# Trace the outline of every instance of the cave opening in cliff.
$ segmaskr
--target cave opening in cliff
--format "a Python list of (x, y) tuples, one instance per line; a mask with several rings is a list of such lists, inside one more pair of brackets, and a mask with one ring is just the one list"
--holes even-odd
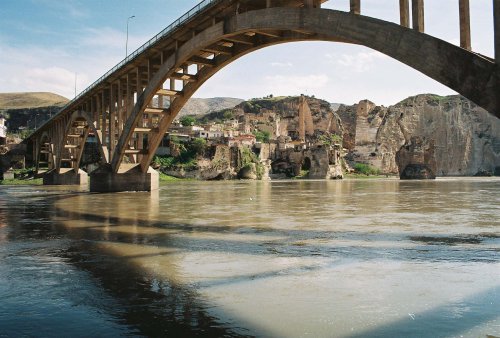
[(305, 157), (303, 162), (302, 165), (301, 170), (308, 171), (311, 169), (311, 161), (309, 157)]

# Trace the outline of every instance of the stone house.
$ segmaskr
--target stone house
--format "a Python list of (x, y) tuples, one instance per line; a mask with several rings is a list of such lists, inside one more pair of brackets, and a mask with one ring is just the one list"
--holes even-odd
[(254, 135), (250, 134), (245, 134), (247, 135), (242, 135), (228, 138), (228, 145), (229, 147), (238, 146), (245, 146), (250, 148), (254, 146), (256, 142), (256, 138)]
[(209, 140), (220, 138), (224, 136), (224, 132), (222, 131), (217, 131), (203, 130), (199, 130), (195, 133), (195, 137), (201, 138)]

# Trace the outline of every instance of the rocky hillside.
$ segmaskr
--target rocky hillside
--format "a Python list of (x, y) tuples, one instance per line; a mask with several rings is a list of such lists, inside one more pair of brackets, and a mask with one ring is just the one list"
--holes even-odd
[(494, 173), (500, 171), (500, 120), (468, 100), (460, 96), (449, 96), (443, 97), (430, 94), (425, 94), (408, 98), (393, 106), (388, 107), (380, 106), (366, 100), (352, 106), (341, 106), (338, 111), (344, 126), (344, 145), (349, 151), (349, 159), (353, 162), (363, 162), (376, 167), (387, 173), (397, 173), (396, 154), (402, 146), (408, 144), (414, 135), (434, 143), (438, 176), (471, 176), (483, 171)]
[[(193, 98), (189, 99), (185, 106), (181, 110), (178, 115), (179, 118), (186, 115), (190, 115), (197, 116), (207, 114), (216, 111), (232, 108), (244, 101), (243, 99), (224, 97), (218, 97), (214, 98)], [(169, 108), (169, 100), (164, 100), (163, 108)], [(157, 105), (156, 97), (153, 100), (153, 105)]]
[[(293, 139), (299, 128), (299, 121), (298, 117), (299, 103), (299, 97), (270, 97), (245, 101), (232, 108), (217, 111), (198, 117), (203, 122), (217, 121), (231, 119), (236, 119), (245, 124), (246, 132), (252, 132), (256, 130), (269, 133), (272, 138), (290, 135)], [(307, 97), (307, 102), (310, 108), (315, 132), (319, 134), (326, 132), (343, 135), (343, 128), (339, 117), (332, 109), (331, 104), (326, 101), (312, 97)]]
[(225, 109), (232, 108), (244, 101), (243, 99), (223, 97), (218, 97), (214, 98), (191, 98), (179, 113), (179, 116), (190, 115), (201, 115), (216, 111)]
[(68, 99), (59, 95), (53, 93), (41, 92), (32, 92), (30, 93), (0, 93), (0, 110), (21, 109), (28, 109), (44, 107), (55, 106), (62, 106), (68, 102)]
[[(396, 160), (396, 154), (403, 146), (407, 146), (414, 136), (433, 144), (438, 176), (471, 176), (481, 172), (500, 173), (500, 120), (460, 95), (443, 97), (430, 94), (423, 94), (408, 98), (390, 107), (379, 106), (365, 99), (354, 105), (342, 105), (334, 112), (331, 105), (326, 101), (311, 97), (306, 98), (311, 110), (315, 132), (319, 133), (328, 132), (342, 135), (344, 148), (348, 151), (347, 159), (351, 164), (364, 163), (377, 168), (384, 173), (397, 174), (399, 170)], [(198, 118), (204, 122), (225, 120), (234, 118), (245, 124), (247, 132), (258, 130), (267, 132), (273, 139), (285, 135), (294, 136), (298, 129), (298, 97), (268, 97), (243, 102), (233, 108), (217, 111)]]
[(52, 93), (34, 92), (32, 93), (0, 93), (0, 114), (6, 118), (8, 130), (16, 133), (21, 130), (34, 129), (42, 124), (61, 109), (69, 100), (63, 97)]

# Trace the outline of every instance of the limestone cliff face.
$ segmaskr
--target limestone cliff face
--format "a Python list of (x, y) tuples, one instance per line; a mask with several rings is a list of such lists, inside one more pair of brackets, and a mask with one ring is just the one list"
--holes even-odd
[[(341, 117), (348, 116), (342, 122), (351, 140), (346, 143), (350, 152), (350, 159), (356, 162), (364, 162), (376, 167), (387, 173), (398, 173), (398, 167), (396, 163), (396, 153), (405, 145), (409, 144), (412, 137), (417, 136), (433, 142), (435, 146), (436, 172), (437, 176), (449, 176), (474, 175), (480, 171), (495, 172), (500, 165), (500, 120), (461, 96), (454, 96), (442, 97), (428, 94), (411, 97), (395, 105), (388, 108), (376, 106), (368, 101), (363, 101), (353, 107), (340, 107), (338, 112)], [(355, 118), (351, 117), (354, 110)]]

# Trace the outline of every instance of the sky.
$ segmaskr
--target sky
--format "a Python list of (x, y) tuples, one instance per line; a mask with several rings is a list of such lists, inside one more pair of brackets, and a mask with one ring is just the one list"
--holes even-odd
[[(35, 91), (52, 92), (72, 99), (75, 95), (75, 78), (77, 94), (82, 91), (124, 58), (125, 54), (127, 20), (129, 24), (128, 53), (132, 52), (198, 3), (196, 0), (0, 0), (0, 92), (28, 92)], [(298, 42), (269, 47), (250, 54), (231, 64), (215, 75), (197, 91), (193, 97), (233, 97), (247, 99), (270, 95), (313, 95), (331, 102), (352, 104), (364, 99), (388, 106), (415, 94), (428, 93), (451, 95), (453, 91), (409, 67), (366, 47), (332, 42)], [(459, 44), (459, 25), (458, 0), (425, 0), (425, 24), (427, 33), (454, 44)], [(472, 47), (474, 51), (492, 57), (494, 53), (492, 0), (471, 0)], [(399, 0), (362, 0), (362, 14), (399, 23)], [(349, 11), (349, 0), (329, 0), (322, 7), (336, 10)]]

